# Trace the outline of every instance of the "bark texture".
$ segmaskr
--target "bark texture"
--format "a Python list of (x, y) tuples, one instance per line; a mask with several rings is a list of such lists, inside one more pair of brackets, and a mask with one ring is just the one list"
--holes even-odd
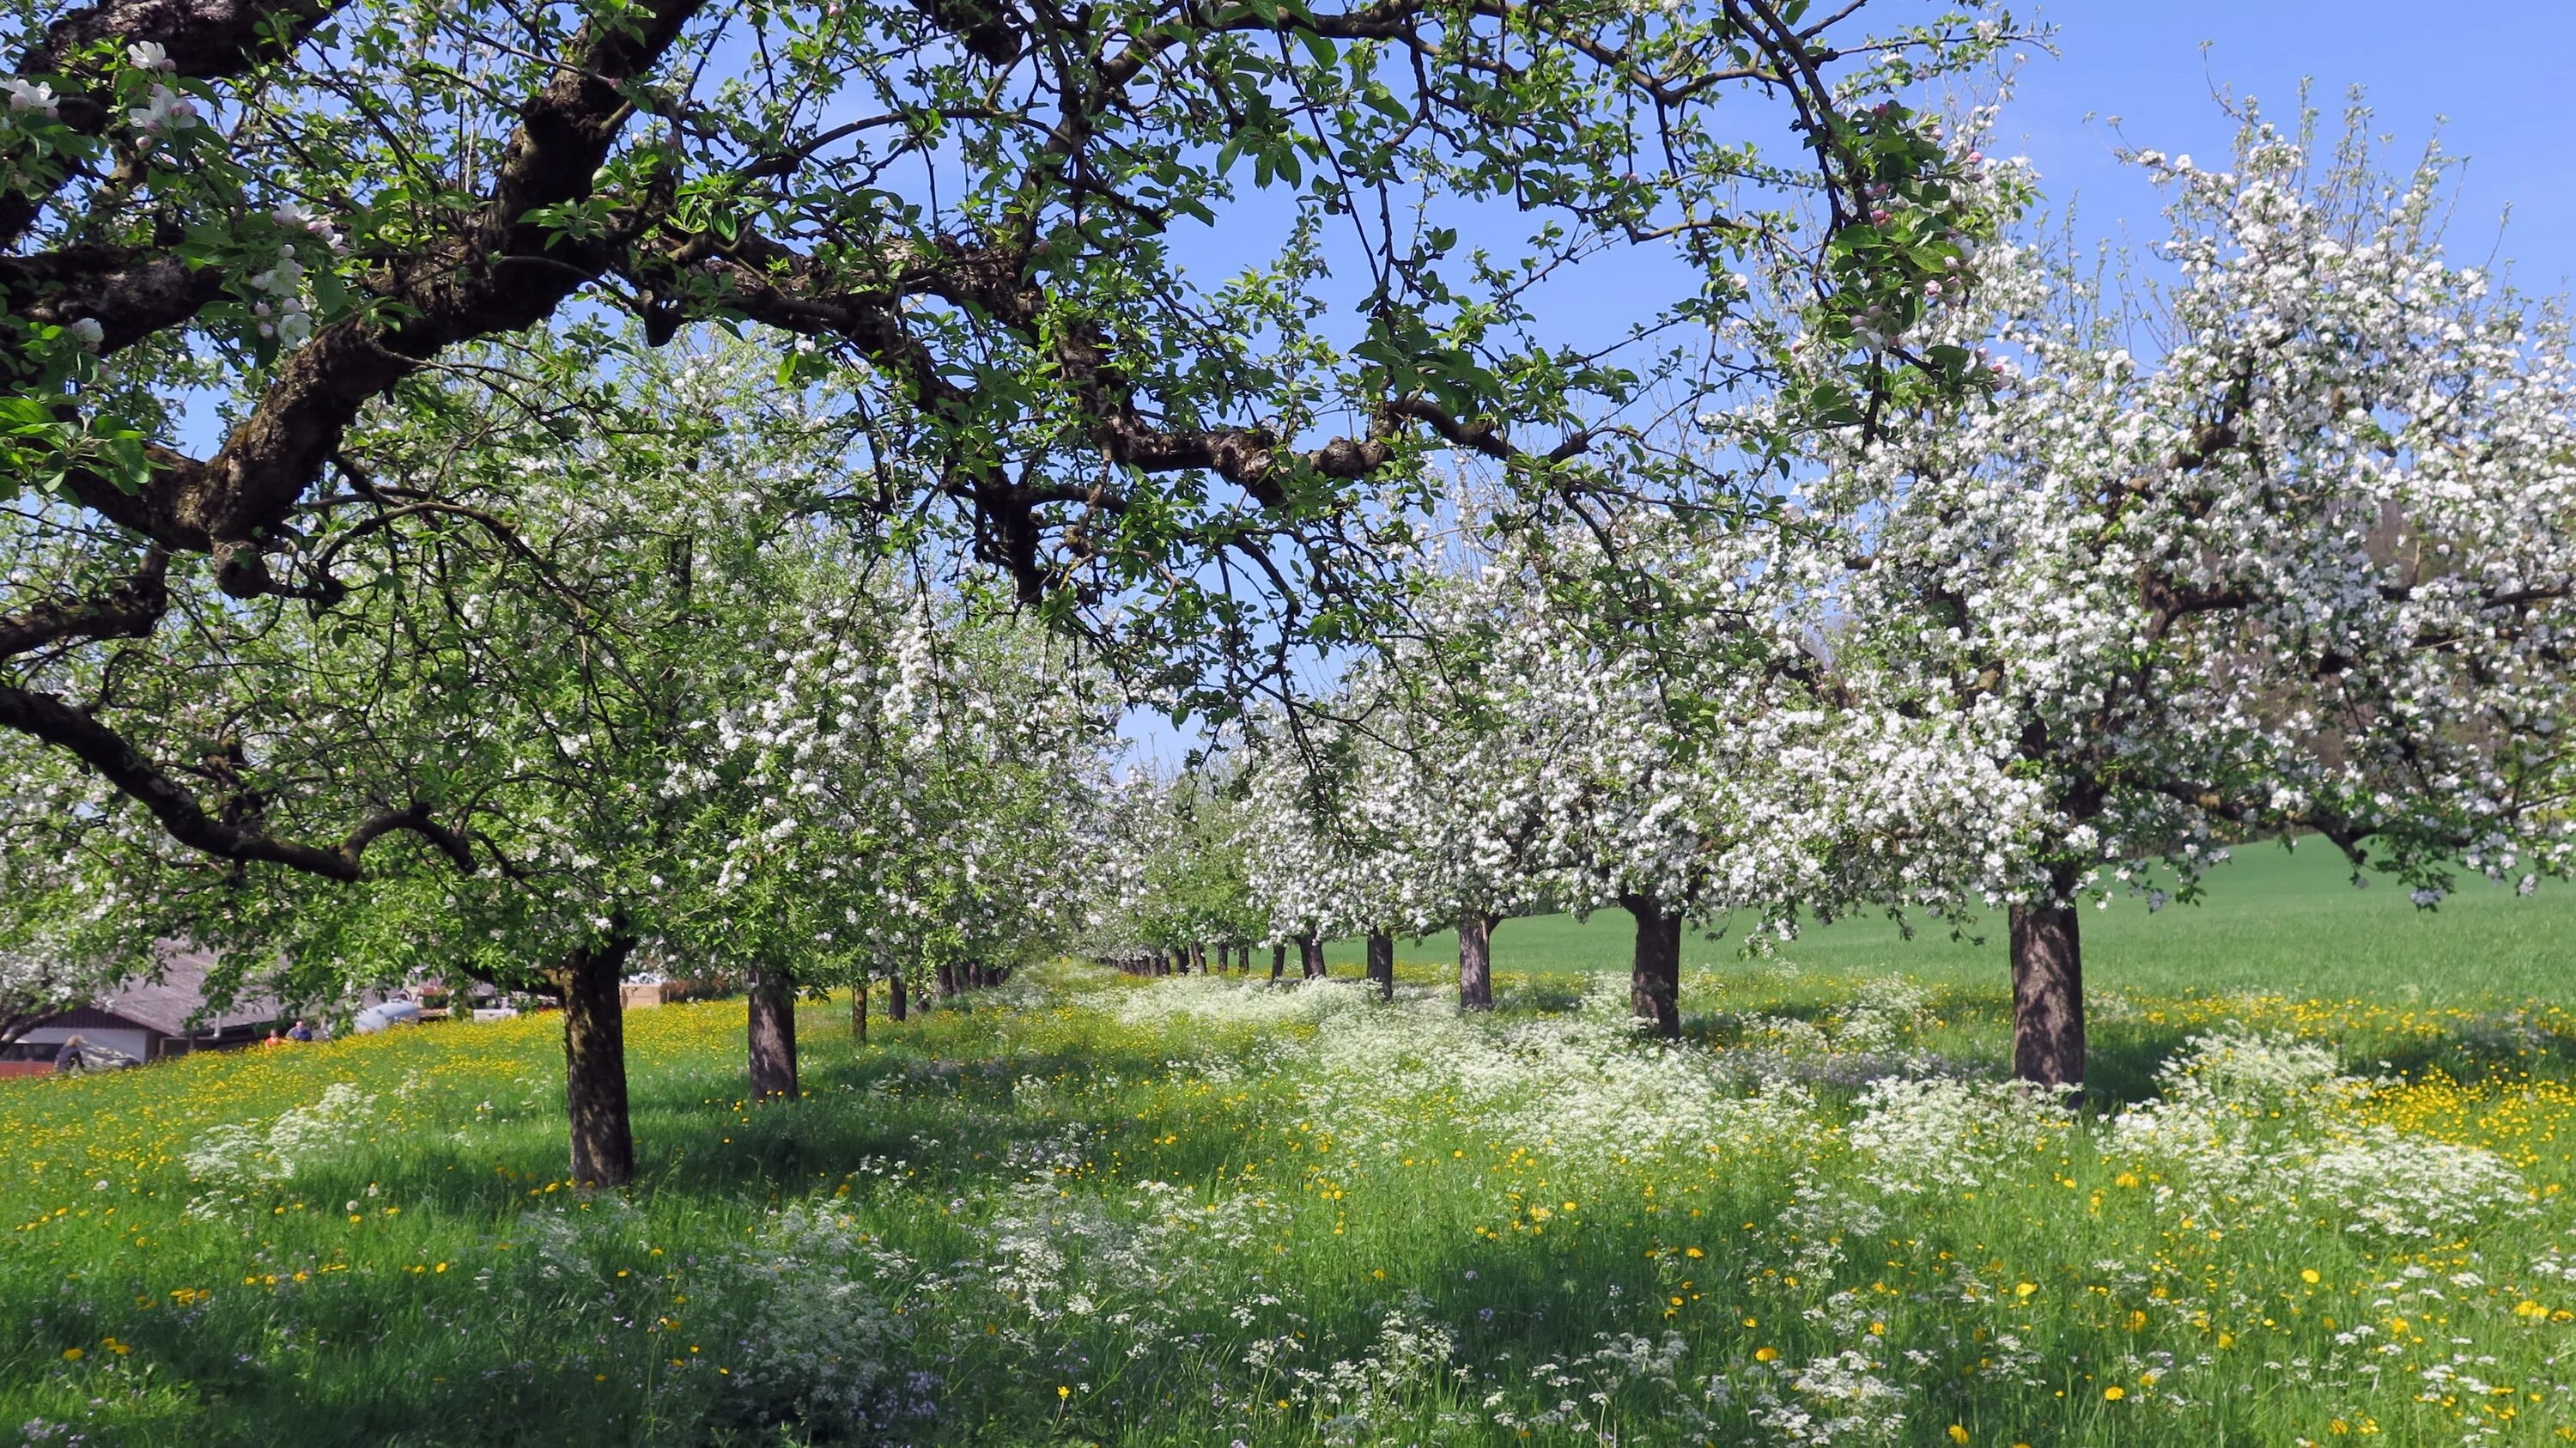
[(1271, 978), (1274, 982), (1283, 979), (1287, 952), (1285, 942), (1273, 944), (1272, 951)]
[(1678, 1039), (1681, 1023), (1678, 1001), (1680, 954), (1683, 921), (1679, 915), (1666, 915), (1660, 903), (1647, 896), (1623, 896), (1622, 903), (1635, 919), (1631, 1004), (1633, 1016), (1651, 1023), (1655, 1034), (1666, 1039)]
[(1322, 948), (1319, 940), (1313, 933), (1299, 937), (1298, 943), (1303, 978), (1312, 979), (1323, 978), (1327, 975)]
[(564, 1004), (567, 1102), (570, 1131), (569, 1176), (574, 1182), (603, 1187), (623, 1187), (634, 1177), (634, 1155), (623, 1048), (622, 1005), (619, 992), (623, 966), (634, 947), (632, 939), (614, 937), (572, 952), (556, 976)]
[(1393, 955), (1393, 941), (1391, 936), (1382, 932), (1372, 932), (1366, 938), (1366, 963), (1367, 979), (1382, 1000), (1391, 1000), (1394, 986)]
[(864, 1046), (867, 1042), (868, 1013), (869, 1005), (869, 982), (862, 976), (852, 991), (852, 1025), (855, 1043)]
[(2014, 994), (2014, 1075), (2020, 1079), (2048, 1085), (2081, 1087), (2085, 1079), (2086, 1045), (2078, 915), (2071, 903), (2013, 906), (2009, 925)]
[(901, 971), (890, 974), (888, 986), (889, 1002), (888, 1014), (893, 1021), (902, 1022), (908, 1019), (908, 1001), (905, 980)]
[(1491, 935), (1496, 919), (1481, 911), (1472, 909), (1462, 914), (1459, 925), (1459, 995), (1461, 1009), (1490, 1010), (1494, 1005), (1491, 980)]
[(747, 1040), (751, 1099), (757, 1101), (795, 1097), (799, 1090), (795, 1035), (795, 987), (784, 972), (765, 969), (754, 973), (749, 993)]

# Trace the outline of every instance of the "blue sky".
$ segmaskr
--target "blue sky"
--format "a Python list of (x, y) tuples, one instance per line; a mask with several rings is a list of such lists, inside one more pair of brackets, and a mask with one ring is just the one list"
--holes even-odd
[(2433, 7), (2416, 0), (2064, 0), (2026, 13), (2058, 28), (2056, 58), (2033, 51), (2002, 123), (1999, 149), (2028, 155), (2038, 166), (2052, 204), (2077, 201), (2080, 235), (2114, 235), (2123, 221), (2140, 237), (2155, 234), (2154, 194), (2112, 158), (2118, 140), (2104, 118), (2116, 116), (2129, 143), (2214, 158), (2225, 153), (2232, 127), (2211, 100), (2213, 84), (2257, 97), (2277, 116), (2291, 115), (2300, 81), (2312, 80), (2318, 98), (2338, 110), (2347, 86), (2365, 86), (2379, 126), (2409, 156), (2437, 130), (2446, 151), (2470, 158), (2450, 239), (2456, 258), (2482, 258), (2498, 238), (2497, 223), (2509, 203), (2514, 214), (2500, 246), (2526, 291), (2564, 292), (2576, 276), (2576, 159), (2571, 159), (2569, 105), (2576, 96), (2576, 0), (2461, 0)]

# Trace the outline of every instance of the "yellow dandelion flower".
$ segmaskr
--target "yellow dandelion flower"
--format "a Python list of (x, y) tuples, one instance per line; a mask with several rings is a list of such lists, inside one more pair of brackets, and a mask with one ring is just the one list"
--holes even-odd
[(1970, 1441), (1970, 1434), (1962, 1425), (1954, 1423), (1947, 1430), (1948, 1437), (1955, 1443), (1964, 1444)]
[(1767, 1363), (1776, 1359), (1779, 1355), (1776, 1348), (1765, 1346), (1755, 1350), (1754, 1357), (1757, 1362)]
[(2126, 1389), (2117, 1384), (2106, 1387), (2103, 1391), (2103, 1397), (2109, 1401), (2118, 1401), (2126, 1397)]

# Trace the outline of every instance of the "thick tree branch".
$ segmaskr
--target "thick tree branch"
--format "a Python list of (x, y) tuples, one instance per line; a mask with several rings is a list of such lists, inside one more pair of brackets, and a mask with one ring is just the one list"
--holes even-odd
[(11, 615), (0, 616), (0, 660), (14, 658), (61, 641), (148, 636), (168, 608), (166, 577), (168, 555), (156, 546), (148, 550), (135, 574), (112, 589), (74, 603), (42, 602)]
[(282, 839), (217, 818), (192, 792), (113, 729), (52, 693), (0, 684), (0, 727), (11, 728), (78, 757), (91, 771), (148, 810), (174, 840), (207, 855), (226, 860), (273, 863), (313, 875), (346, 882), (364, 878), (362, 854), (374, 840), (398, 830), (422, 834), (469, 874), (475, 866), (462, 838), (432, 821), (425, 805), (417, 804), (373, 815), (337, 847), (324, 848)]

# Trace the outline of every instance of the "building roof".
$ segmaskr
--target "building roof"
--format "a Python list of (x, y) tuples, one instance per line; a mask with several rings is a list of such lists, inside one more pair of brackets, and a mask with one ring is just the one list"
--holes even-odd
[(263, 994), (241, 996), (220, 1012), (206, 1012), (205, 981), (216, 960), (213, 953), (165, 942), (162, 948), (161, 980), (137, 979), (98, 1002), (99, 1009), (169, 1035), (177, 1035), (273, 1022), (281, 1017), (285, 1008), (274, 996)]

